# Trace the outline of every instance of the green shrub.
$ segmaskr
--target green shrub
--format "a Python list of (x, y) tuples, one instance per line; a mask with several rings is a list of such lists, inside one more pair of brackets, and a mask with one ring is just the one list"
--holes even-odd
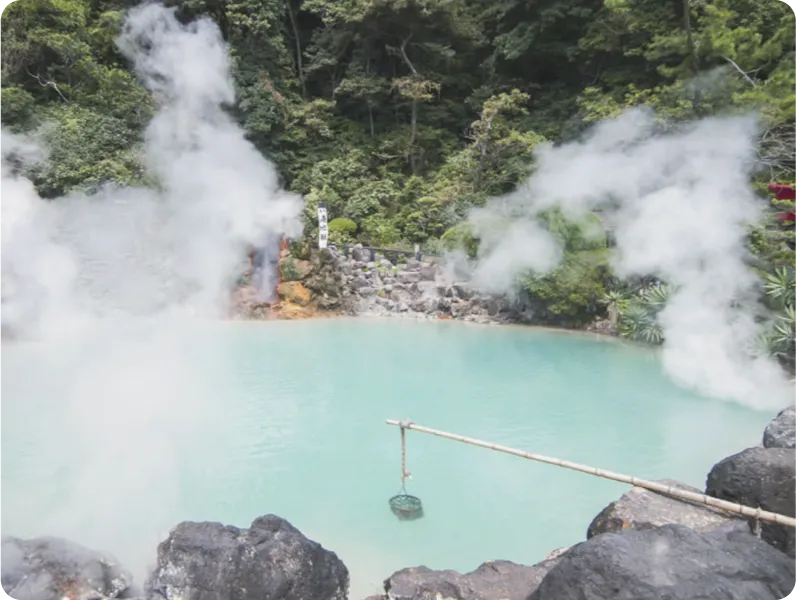
[(443, 247), (448, 250), (463, 249), (471, 259), (477, 256), (479, 241), (473, 235), (469, 223), (465, 222), (461, 222), (445, 231), (439, 239)]
[(542, 275), (531, 274), (526, 277), (524, 284), (538, 313), (541, 320), (552, 324), (566, 326), (581, 326), (593, 321), (595, 317), (606, 312), (601, 302), (606, 292), (606, 283), (610, 275), (607, 251), (588, 251), (566, 254), (560, 266), (548, 274)]
[(345, 243), (353, 241), (355, 234), (357, 230), (357, 226), (355, 222), (346, 218), (335, 218), (328, 223), (329, 237), (330, 241), (338, 243)]

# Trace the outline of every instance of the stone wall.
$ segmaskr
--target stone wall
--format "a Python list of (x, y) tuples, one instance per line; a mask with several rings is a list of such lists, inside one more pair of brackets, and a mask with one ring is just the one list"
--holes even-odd
[(372, 261), (369, 251), (354, 246), (347, 257), (335, 248), (292, 254), (286, 250), (280, 260), (280, 272), (285, 280), (277, 287), (280, 300), (277, 304), (258, 303), (252, 287), (244, 284), (235, 291), (234, 313), (241, 318), (291, 318), (329, 315), (388, 316), (423, 319), (456, 319), (478, 323), (531, 322), (532, 314), (518, 297), (513, 302), (505, 295), (486, 294), (470, 284), (466, 266), (440, 262), (436, 257), (420, 260), (409, 258), (395, 264), (382, 254), (376, 253)]

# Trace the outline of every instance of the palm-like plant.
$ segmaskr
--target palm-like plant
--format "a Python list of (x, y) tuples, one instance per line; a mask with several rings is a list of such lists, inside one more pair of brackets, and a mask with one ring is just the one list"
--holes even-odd
[(765, 274), (764, 287), (767, 296), (782, 307), (793, 306), (796, 302), (796, 282), (793, 269), (778, 268), (772, 273)]
[(623, 311), (618, 328), (621, 336), (651, 344), (658, 344), (662, 343), (664, 339), (662, 329), (656, 318), (656, 315), (649, 310), (649, 308), (639, 301), (634, 301)]
[(658, 315), (666, 305), (673, 291), (671, 286), (660, 283), (641, 289), (635, 297), (629, 300), (624, 300), (621, 307), (617, 329), (622, 336), (649, 344), (658, 345), (664, 342), (664, 333), (658, 319)]

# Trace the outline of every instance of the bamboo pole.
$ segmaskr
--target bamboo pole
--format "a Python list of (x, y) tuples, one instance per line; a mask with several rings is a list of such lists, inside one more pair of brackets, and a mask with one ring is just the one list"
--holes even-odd
[(643, 488), (677, 498), (714, 507), (725, 511), (750, 517), (760, 521), (765, 521), (796, 528), (796, 518), (723, 500), (713, 497), (648, 480), (609, 471), (560, 459), (520, 450), (472, 438), (417, 425), (410, 421), (401, 421), (388, 419), (385, 423), (405, 429), (417, 431), (508, 454), (581, 472)]

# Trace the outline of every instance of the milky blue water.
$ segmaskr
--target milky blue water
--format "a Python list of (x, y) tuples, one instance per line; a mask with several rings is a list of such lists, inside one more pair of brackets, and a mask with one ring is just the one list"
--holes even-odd
[[(625, 485), (414, 432), (407, 432), (409, 492), (422, 498), (426, 517), (416, 522), (399, 522), (389, 510), (388, 499), (400, 489), (400, 432), (383, 421), (407, 418), (423, 425), (646, 478), (676, 478), (701, 488), (710, 466), (723, 457), (758, 442), (770, 414), (719, 400), (706, 399), (677, 386), (664, 375), (654, 351), (585, 335), (526, 328), (469, 326), (458, 323), (342, 319), (259, 323), (221, 323), (179, 330), (158, 342), (128, 333), (58, 344), (4, 344), (2, 370), (2, 533), (30, 535), (49, 533), (69, 535), (135, 561), (145, 541), (154, 556), (154, 536), (181, 520), (215, 520), (244, 527), (265, 512), (285, 517), (306, 534), (339, 554), (351, 571), (353, 599), (377, 592), (381, 581), (395, 570), (412, 564), (469, 571), (490, 558), (534, 563), (551, 550), (580, 541), (595, 514), (627, 489)], [(146, 351), (125, 353), (125, 344), (135, 338)]]

